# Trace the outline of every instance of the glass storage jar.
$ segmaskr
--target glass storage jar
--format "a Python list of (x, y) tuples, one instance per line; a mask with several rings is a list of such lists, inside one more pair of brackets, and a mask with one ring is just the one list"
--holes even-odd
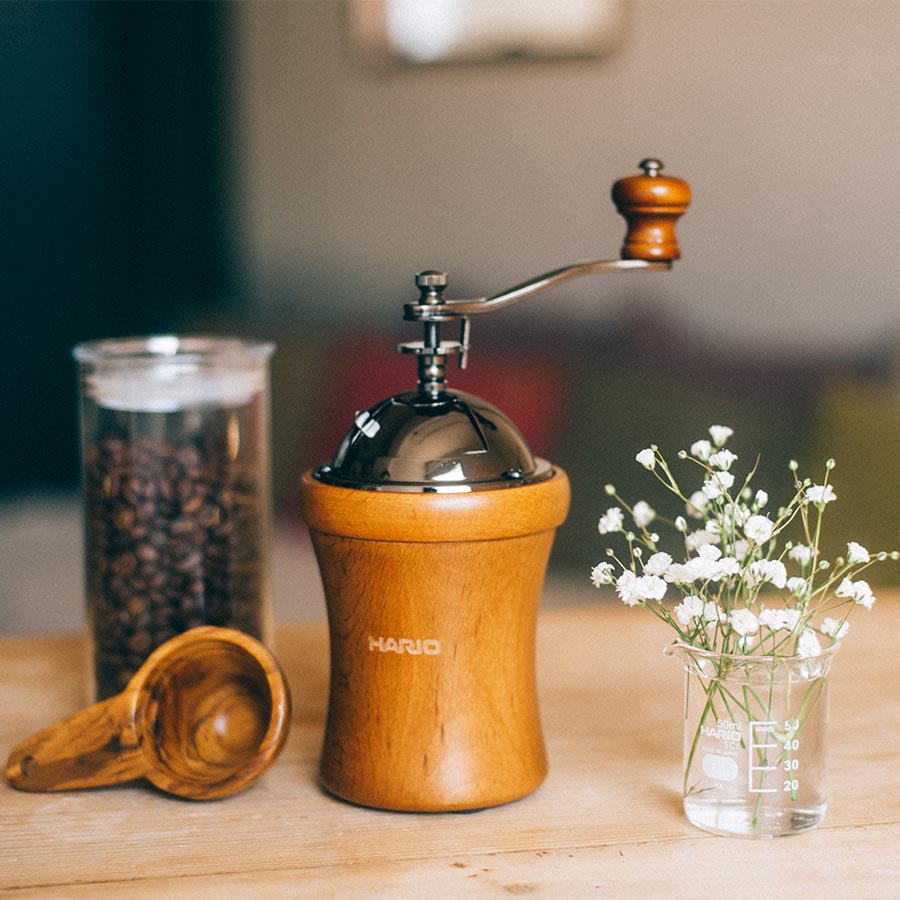
[(270, 565), (271, 521), (269, 401), (269, 361), (275, 346), (236, 339), (166, 335), (97, 341), (78, 345), (73, 352), (79, 364), (85, 553), (85, 578), (89, 639), (89, 690), (95, 700), (117, 694), (156, 647), (179, 633), (202, 624), (236, 628), (268, 643), (271, 635)]

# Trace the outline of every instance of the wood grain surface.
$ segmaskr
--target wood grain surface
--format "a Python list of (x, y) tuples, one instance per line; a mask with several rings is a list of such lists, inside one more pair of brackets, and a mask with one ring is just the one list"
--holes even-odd
[(401, 811), (437, 812), (479, 809), (519, 799), (536, 789), (548, 771), (535, 683), (535, 628), (543, 581), (556, 527), (564, 521), (570, 497), (567, 476), (558, 469), (550, 479), (531, 485), (462, 494), (409, 494), (356, 490), (319, 483), (306, 475), (302, 483), (303, 504), (323, 578), (330, 625), (331, 668), (330, 703), (321, 768), (323, 783), (333, 794), (362, 805)]
[[(280, 628), (275, 649), (294, 690), (293, 728), (282, 756), (256, 783), (232, 798), (201, 804), (170, 797), (145, 784), (57, 794), (30, 794), (0, 785), (0, 896), (25, 900), (68, 898), (364, 898), (548, 897), (732, 897), (897, 898), (900, 875), (897, 846), (900, 835), (900, 671), (895, 662), (900, 639), (900, 599), (884, 596), (871, 613), (854, 616), (853, 629), (835, 663), (831, 696), (830, 807), (824, 824), (808, 834), (759, 843), (704, 834), (686, 823), (680, 805), (682, 676), (677, 664), (661, 654), (669, 634), (646, 614), (612, 602), (543, 611), (539, 617), (537, 655), (539, 697), (550, 767), (545, 783), (523, 800), (474, 813), (409, 814), (374, 811), (336, 800), (320, 789), (318, 772), (328, 693), (327, 629), (324, 623)], [(80, 708), (83, 698), (83, 647), (76, 637), (0, 638), (0, 741), (6, 750), (37, 729)]]

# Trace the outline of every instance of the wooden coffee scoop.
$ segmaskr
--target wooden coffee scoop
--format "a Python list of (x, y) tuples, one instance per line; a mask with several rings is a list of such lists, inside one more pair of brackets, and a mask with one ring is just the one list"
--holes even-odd
[(257, 778), (279, 754), (289, 731), (291, 708), (289, 688), (276, 660), (258, 641), (236, 630), (205, 626), (177, 635), (154, 651), (130, 681), (122, 693), (95, 704), (33, 735), (11, 751), (5, 775), (14, 788), (30, 791), (52, 791), (109, 785), (144, 777), (166, 792), (190, 799), (216, 799), (236, 793)]

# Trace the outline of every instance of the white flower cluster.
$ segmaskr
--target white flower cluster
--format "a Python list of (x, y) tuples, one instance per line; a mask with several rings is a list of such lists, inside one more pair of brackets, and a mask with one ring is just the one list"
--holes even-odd
[(871, 610), (874, 603), (875, 598), (869, 585), (866, 581), (861, 580), (854, 582), (849, 578), (844, 578), (834, 592), (836, 597), (851, 599), (856, 604)]
[[(711, 425), (708, 439), (699, 440), (677, 455), (698, 467), (703, 479), (699, 491), (683, 493), (658, 447), (654, 444), (636, 454), (636, 460), (684, 503), (684, 513), (673, 521), (682, 538), (686, 557), (680, 561), (658, 546), (659, 536), (647, 530), (658, 514), (644, 499), (628, 507), (609, 484), (606, 493), (618, 501), (601, 515), (597, 528), (602, 535), (624, 534), (629, 555), (621, 561), (612, 549), (606, 551), (613, 561), (597, 564), (590, 573), (595, 587), (611, 586), (627, 606), (647, 605), (674, 627), (678, 638), (695, 646), (727, 652), (751, 652), (812, 657), (823, 651), (818, 634), (837, 642), (848, 633), (847, 615), (855, 605), (871, 609), (875, 599), (869, 584), (855, 576), (874, 561), (898, 557), (897, 552), (873, 554), (857, 542), (848, 542), (846, 558), (838, 558), (834, 565), (822, 559), (818, 544), (822, 514), (837, 497), (827, 477), (821, 484), (796, 480), (794, 498), (778, 511), (764, 512), (769, 500), (768, 492), (749, 488), (752, 473), (740, 481), (733, 470), (740, 457), (725, 446), (734, 431), (726, 426)], [(789, 525), (799, 525), (805, 541), (796, 543), (781, 540)], [(769, 598), (782, 591), (784, 607), (772, 606)], [(825, 616), (816, 628), (811, 622), (816, 615), (826, 610), (837, 615)], [(674, 593), (679, 601), (672, 609), (666, 603)], [(788, 565), (799, 568), (797, 574), (789, 574)], [(826, 465), (827, 474), (835, 466), (832, 459)], [(688, 520), (698, 520), (698, 527), (689, 527)], [(796, 473), (798, 466), (792, 460), (789, 468)], [(635, 531), (625, 524), (631, 518)]]

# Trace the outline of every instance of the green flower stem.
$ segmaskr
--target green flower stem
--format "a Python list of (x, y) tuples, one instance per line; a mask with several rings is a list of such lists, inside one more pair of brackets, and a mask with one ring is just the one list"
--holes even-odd
[[(756, 796), (753, 813), (751, 821), (751, 827), (755, 829), (758, 824), (758, 820), (763, 796), (762, 789), (765, 779), (766, 772), (763, 770), (760, 782), (760, 790)], [(763, 766), (767, 765), (766, 758), (767, 752), (767, 748), (758, 748), (757, 753), (759, 760), (759, 765)], [(743, 688), (746, 705), (747, 718), (749, 723), (752, 718), (749, 708), (749, 700), (747, 697), (748, 689), (748, 685), (744, 685)], [(752, 735), (748, 733), (748, 739), (752, 740)], [(748, 731), (751, 728), (748, 723)], [(770, 698), (771, 696), (771, 686), (770, 688)]]
[[(687, 785), (702, 732), (702, 728), (710, 712), (718, 719), (713, 697), (716, 692), (720, 695), (726, 713), (732, 722), (736, 718), (728, 699), (733, 701), (738, 707), (742, 708), (739, 700), (724, 687), (724, 683), (719, 677), (708, 679), (694, 673), (707, 698), (696, 730), (694, 734), (690, 750), (684, 768), (683, 793), (687, 796)], [(686, 696), (685, 707), (685, 718), (687, 718), (690, 697)], [(740, 742), (742, 748), (747, 749), (742, 735)], [(688, 693), (691, 680), (689, 676), (688, 681)], [(708, 684), (704, 684), (704, 680), (708, 681)]]
[(689, 751), (688, 757), (685, 763), (683, 781), (683, 795), (688, 796), (688, 781), (691, 771), (702, 728), (708, 714), (712, 707), (712, 703), (711, 698), (707, 695), (708, 699), (703, 711)]

